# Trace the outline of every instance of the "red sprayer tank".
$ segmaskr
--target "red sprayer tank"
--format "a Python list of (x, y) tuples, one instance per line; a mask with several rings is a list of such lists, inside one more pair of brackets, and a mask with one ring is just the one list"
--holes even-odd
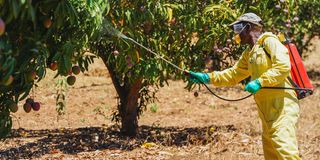
[[(312, 94), (314, 89), (308, 76), (301, 57), (299, 53), (295, 44), (289, 42), (284, 45), (288, 48), (288, 49), (290, 57), (291, 67), (291, 75), (293, 82), (295, 82), (297, 86), (296, 87), (309, 89), (310, 90), (305, 90), (297, 91), (298, 97), (300, 99)], [(303, 92), (304, 93), (299, 93), (299, 92)]]

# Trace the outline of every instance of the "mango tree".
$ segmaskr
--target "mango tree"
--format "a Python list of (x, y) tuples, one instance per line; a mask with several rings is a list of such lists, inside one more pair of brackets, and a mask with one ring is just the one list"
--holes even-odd
[[(30, 105), (35, 110), (40, 110), (40, 105), (29, 96), (30, 91), (45, 75), (47, 67), (57, 71), (57, 75), (68, 76), (68, 83), (73, 85), (75, 78), (72, 72), (85, 71), (95, 56), (84, 54), (88, 51), (100, 56), (108, 69), (119, 97), (118, 110), (114, 115), (114, 119), (122, 122), (122, 131), (128, 135), (135, 135), (138, 124), (138, 118), (149, 103), (154, 101), (157, 89), (167, 83), (168, 79), (187, 79), (181, 73), (162, 61), (156, 56), (118, 37), (110, 35), (110, 25), (142, 44), (157, 52), (162, 56), (183, 68), (199, 71), (205, 67), (205, 59), (213, 60), (212, 69), (218, 70), (228, 67), (238, 58), (242, 48), (234, 44), (231, 38), (233, 34), (227, 25), (242, 13), (251, 11), (255, 12), (265, 20), (265, 29), (276, 32), (281, 31), (288, 33), (302, 49), (309, 45), (312, 37), (319, 35), (319, 11), (320, 5), (317, 0), (285, 1), (266, 0), (258, 1), (224, 1), (216, 0), (194, 1), (177, 0), (173, 2), (165, 0), (153, 1), (139, 0), (135, 1), (123, 0), (119, 1), (87, 0), (14, 0), (8, 1), (0, 0), (0, 77), (1, 81), (0, 90), (0, 133), (2, 137), (7, 134), (12, 126), (10, 112), (14, 112), (18, 109), (17, 102), (26, 100), (24, 110), (30, 112)], [(187, 84), (187, 88), (192, 88), (191, 84)]]
[[(292, 37), (301, 49), (309, 45), (308, 41), (304, 41), (303, 38), (310, 39), (319, 34), (319, 21), (307, 19), (301, 15), (307, 14), (311, 16), (319, 16), (319, 1), (301, 1), (297, 2), (292, 0), (284, 1), (274, 1), (270, 0), (256, 1), (227, 1), (213, 0), (197, 1), (193, 0), (189, 1), (178, 0), (173, 2), (164, 0), (158, 1), (152, 1), (140, 0), (134, 1), (122, 0), (120, 1), (110, 1), (110, 10), (106, 14), (106, 23), (102, 26), (112, 26), (127, 36), (150, 48), (165, 58), (185, 69), (190, 69), (200, 71), (205, 67), (205, 59), (212, 60), (211, 70), (219, 70), (230, 66), (240, 55), (242, 48), (234, 44), (232, 40), (232, 31), (228, 28), (228, 24), (233, 21), (240, 15), (246, 12), (254, 12), (261, 16), (265, 21), (265, 29), (276, 33), (281, 31)], [(138, 46), (117, 36), (110, 37), (110, 34), (101, 34), (101, 37), (90, 45), (90, 50), (102, 58), (109, 71), (114, 85), (119, 97), (118, 110), (114, 115), (114, 119), (121, 122), (122, 126), (122, 131), (128, 135), (135, 135), (138, 124), (138, 117), (146, 107), (148, 103), (153, 102), (156, 98), (155, 94), (158, 88), (168, 83), (168, 79), (186, 79), (179, 70), (177, 70), (157, 57)], [(100, 33), (105, 33), (105, 30), (116, 32), (108, 27), (104, 27)], [(192, 88), (191, 84), (187, 84), (187, 88)]]
[(16, 112), (21, 106), (18, 107), (18, 102), (26, 100), (23, 108), (27, 113), (31, 111), (31, 108), (37, 112), (40, 108), (40, 103), (35, 101), (32, 97), (28, 97), (31, 90), (39, 81), (45, 77), (47, 68), (51, 68), (52, 70), (56, 70), (57, 75), (68, 76), (68, 81), (74, 81), (75, 79), (72, 74), (72, 68), (75, 74), (79, 73), (79, 68), (83, 71), (87, 69), (89, 64), (93, 61), (94, 56), (85, 54), (86, 49), (89, 41), (92, 37), (94, 32), (98, 29), (102, 22), (103, 17), (102, 14), (106, 9), (106, 3), (101, 0), (90, 1), (68, 0), (15, 0), (5, 1), (1, 0), (0, 3), (0, 101), (0, 136), (3, 137), (9, 132), (12, 126), (12, 119), (9, 112)]

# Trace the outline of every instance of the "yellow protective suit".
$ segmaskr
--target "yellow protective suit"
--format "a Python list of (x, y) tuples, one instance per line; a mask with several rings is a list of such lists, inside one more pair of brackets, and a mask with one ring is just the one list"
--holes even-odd
[[(253, 96), (256, 102), (258, 107), (259, 116), (262, 121), (263, 133), (262, 137), (264, 154), (266, 160), (274, 160), (278, 159), (293, 160), (300, 159), (296, 137), (296, 125), (299, 114), (299, 106), (295, 91), (291, 90), (261, 89)], [(211, 83), (212, 83), (216, 86), (229, 86), (237, 84), (242, 80), (250, 76), (252, 80), (258, 79), (260, 82), (262, 87), (268, 86), (269, 87), (292, 87), (287, 78), (290, 74), (290, 61), (287, 48), (280, 42), (276, 36), (269, 32), (266, 32), (259, 37), (257, 43), (251, 49), (247, 48), (242, 54), (238, 62), (231, 68), (221, 71), (215, 71), (209, 74)], [(263, 46), (266, 50), (271, 58), (268, 57), (264, 51)]]

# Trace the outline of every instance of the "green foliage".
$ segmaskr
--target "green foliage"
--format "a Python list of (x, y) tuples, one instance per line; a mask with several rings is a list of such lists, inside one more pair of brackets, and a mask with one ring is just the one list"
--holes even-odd
[(68, 87), (67, 85), (66, 78), (61, 78), (57, 80), (55, 86), (57, 91), (56, 96), (56, 110), (59, 116), (65, 114), (66, 102), (66, 95), (68, 91)]
[(291, 36), (292, 36), (292, 40), (296, 43), (299, 48), (300, 53), (304, 53), (301, 51), (309, 49), (307, 48), (311, 45), (311, 40), (315, 37), (320, 35), (320, 18), (316, 18), (320, 16), (320, 1), (316, 0), (302, 0), (295, 2), (297, 3), (297, 7), (296, 7), (298, 11), (292, 21), (294, 21), (291, 23), (294, 23)]
[(17, 103), (27, 97), (32, 87), (44, 77), (47, 69), (51, 63), (57, 63), (58, 66), (57, 75), (68, 75), (72, 66), (76, 64), (80, 66), (82, 71), (88, 69), (88, 65), (93, 62), (94, 56), (85, 54), (85, 50), (90, 39), (93, 38), (94, 32), (100, 27), (103, 18), (102, 14), (107, 5), (101, 0), (96, 1), (90, 0), (44, 0), (40, 1), (34, 0), (13, 0), (9, 1), (0, 1), (0, 17), (5, 23), (5, 30), (4, 34), (0, 36), (0, 106), (0, 122), (1, 137), (3, 137), (11, 127), (11, 119), (9, 115), (8, 107), (5, 103), (8, 99)]
[(316, 36), (319, 36), (320, 30), (320, 22), (319, 18), (320, 12), (320, 1), (316, 0), (298, 0), (300, 1), (292, 0), (286, 0), (282, 2), (277, 0), (264, 0), (262, 1), (257, 1), (237, 2), (236, 6), (242, 13), (247, 12), (254, 12), (261, 16), (264, 21), (265, 27), (267, 31), (273, 31), (274, 33), (281, 32), (286, 33), (289, 38), (297, 45), (301, 55), (307, 50), (307, 47), (311, 45), (310, 40)]

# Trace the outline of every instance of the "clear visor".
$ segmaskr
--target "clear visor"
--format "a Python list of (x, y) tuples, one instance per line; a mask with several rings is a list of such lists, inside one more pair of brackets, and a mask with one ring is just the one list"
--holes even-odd
[(242, 31), (247, 25), (246, 23), (246, 25), (242, 23), (238, 23), (233, 25), (233, 29), (235, 33), (240, 34)]

